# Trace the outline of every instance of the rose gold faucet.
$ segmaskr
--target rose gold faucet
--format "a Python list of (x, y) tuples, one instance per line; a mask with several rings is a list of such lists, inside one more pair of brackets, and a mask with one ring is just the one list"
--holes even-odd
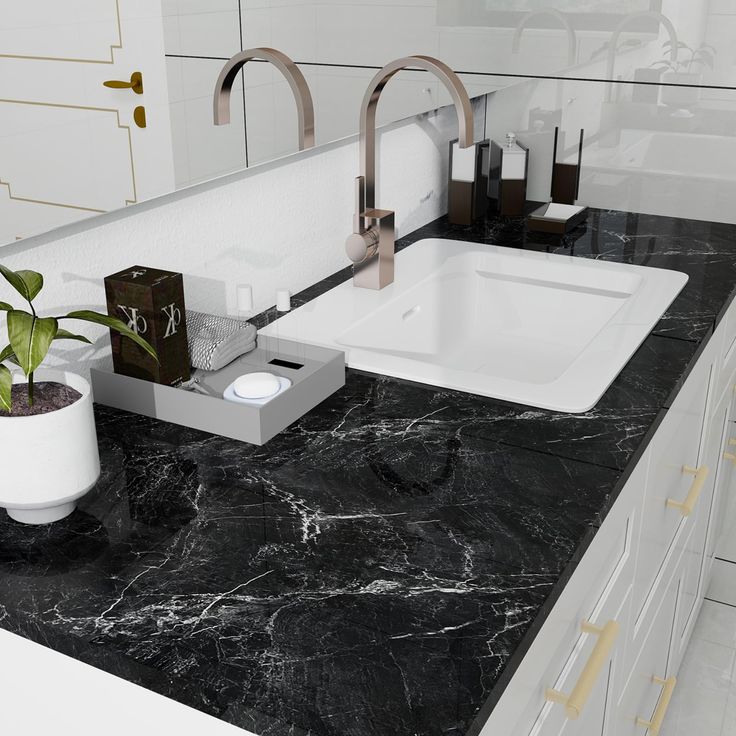
[(346, 240), (346, 253), (354, 265), (354, 286), (379, 290), (393, 282), (395, 245), (394, 211), (375, 209), (376, 149), (376, 110), (381, 93), (392, 77), (403, 68), (420, 69), (434, 74), (448, 89), (456, 109), (459, 123), (459, 146), (465, 149), (474, 143), (474, 121), (471, 103), (466, 90), (456, 73), (442, 62), (431, 57), (416, 55), (394, 60), (378, 72), (370, 83), (363, 99), (360, 118), (360, 141), (361, 175), (355, 179), (356, 191), (356, 206), (354, 218), (354, 232)]
[(512, 42), (512, 53), (518, 53), (522, 34), (527, 25), (533, 18), (543, 16), (549, 16), (557, 19), (566, 30), (568, 38), (568, 66), (574, 65), (577, 57), (577, 38), (576, 33), (567, 16), (555, 8), (543, 8), (528, 12), (521, 20), (515, 30)]
[(314, 106), (307, 81), (295, 63), (287, 56), (278, 50), (262, 47), (245, 50), (233, 56), (224, 66), (217, 80), (214, 95), (214, 122), (216, 126), (230, 124), (230, 97), (233, 84), (242, 67), (251, 60), (263, 60), (271, 63), (284, 75), (292, 90), (297, 106), (299, 133), (299, 150), (315, 146)]

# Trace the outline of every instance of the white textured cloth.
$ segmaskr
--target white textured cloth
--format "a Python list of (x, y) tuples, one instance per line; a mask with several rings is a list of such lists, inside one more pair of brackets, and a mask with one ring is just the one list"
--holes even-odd
[(191, 364), (194, 368), (209, 371), (215, 371), (224, 367), (239, 357), (255, 349), (257, 328), (247, 322), (236, 319), (187, 310), (186, 315), (189, 351)]

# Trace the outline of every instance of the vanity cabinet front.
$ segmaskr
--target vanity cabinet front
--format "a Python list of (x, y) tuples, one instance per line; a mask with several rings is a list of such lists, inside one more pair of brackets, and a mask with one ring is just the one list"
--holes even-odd
[(702, 352), (601, 525), (481, 731), (481, 736), (504, 733), (513, 736), (656, 736), (676, 687), (676, 675), (707, 588), (718, 538), (720, 520), (731, 497), (736, 461), (736, 426), (733, 422), (733, 387), (736, 380), (735, 337), (728, 331), (736, 331), (736, 307), (733, 303)]

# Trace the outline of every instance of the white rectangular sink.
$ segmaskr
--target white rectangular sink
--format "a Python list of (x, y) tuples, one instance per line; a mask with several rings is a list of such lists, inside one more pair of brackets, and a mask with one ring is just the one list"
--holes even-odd
[(395, 283), (379, 291), (357, 288), (349, 280), (260, 330), (264, 334), (344, 350), (347, 364), (353, 368), (571, 414), (592, 409), (689, 279), (685, 273), (450, 240), (428, 239), (417, 242), (396, 255)]

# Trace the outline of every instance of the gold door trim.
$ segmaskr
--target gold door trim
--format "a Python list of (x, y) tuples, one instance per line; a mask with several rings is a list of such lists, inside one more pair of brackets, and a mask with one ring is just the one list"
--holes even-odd
[[(133, 199), (125, 199), (125, 206), (138, 203), (137, 187), (131, 130), (131, 126), (121, 124), (119, 110), (115, 109), (63, 104), (9, 99), (0, 99), (0, 103), (18, 104), (31, 106), (81, 110), (100, 112), (113, 113), (116, 117), (117, 128), (127, 132), (129, 154), (131, 170), (131, 178), (133, 189)], [(63, 203), (26, 198), (12, 195), (11, 184), (0, 179), (0, 184), (8, 188), (10, 199), (44, 205), (53, 206), (96, 213), (103, 213), (108, 211)]]
[(114, 63), (114, 51), (122, 49), (122, 27), (120, 11), (120, 0), (115, 0), (115, 4), (117, 23), (118, 43), (110, 45), (110, 60), (98, 59), (71, 58), (59, 57), (45, 56), (5, 54), (0, 53), (0, 58), (6, 58), (22, 60), (36, 60), (66, 62), (110, 65)]
[(102, 214), (106, 212), (106, 210), (97, 209), (60, 203), (17, 196), (13, 195), (10, 183), (2, 180), (0, 180), (0, 185), (7, 188), (10, 200), (58, 207), (88, 212), (93, 213)]

